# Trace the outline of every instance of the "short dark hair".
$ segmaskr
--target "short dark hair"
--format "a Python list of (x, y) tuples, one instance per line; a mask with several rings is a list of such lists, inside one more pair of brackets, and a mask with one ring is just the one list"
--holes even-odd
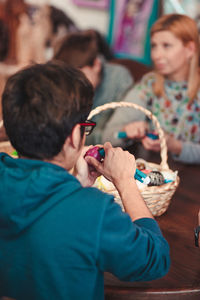
[(60, 152), (64, 144), (66, 137), (69, 136), (73, 128), (77, 123), (84, 122), (87, 118), (92, 106), (93, 93), (93, 88), (91, 84), (81, 71), (72, 67), (68, 66), (61, 62), (52, 61), (45, 64), (36, 64), (20, 71), (10, 77), (7, 82), (2, 96), (3, 116), (5, 129), (13, 147), (17, 150), (20, 155), (30, 158), (41, 159), (48, 159), (52, 158)]
[(72, 33), (70, 34), (64, 39), (60, 48), (54, 57), (57, 60), (59, 60), (64, 62), (75, 67), (80, 68), (87, 66), (92, 66), (98, 54), (98, 43), (96, 34), (94, 34), (94, 32), (87, 30), (89, 31), (85, 31), (77, 33)]

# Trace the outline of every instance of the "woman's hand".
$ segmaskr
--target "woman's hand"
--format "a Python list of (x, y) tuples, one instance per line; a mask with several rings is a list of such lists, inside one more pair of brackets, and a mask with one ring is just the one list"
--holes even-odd
[(148, 126), (147, 122), (143, 121), (136, 121), (138, 122), (133, 122), (126, 125), (123, 129), (126, 133), (128, 138), (133, 139), (133, 138), (137, 138), (140, 139), (144, 137), (148, 128)]
[(145, 149), (157, 152), (161, 151), (160, 150), (160, 139), (154, 140), (149, 137), (145, 136), (142, 140), (142, 143)]
[(176, 155), (180, 155), (180, 154), (182, 150), (182, 143), (181, 141), (174, 138), (173, 135), (169, 134), (166, 133), (165, 135), (168, 149), (171, 153)]
[(87, 147), (85, 146), (83, 149), (81, 154), (76, 163), (73, 174), (74, 174), (84, 187), (93, 185), (97, 177), (101, 175), (100, 174), (95, 168), (90, 166), (87, 162), (87, 161), (84, 157), (89, 148), (90, 148), (94, 147), (92, 145)]
[[(168, 150), (169, 151), (173, 154), (178, 155), (181, 153), (182, 149), (182, 142), (174, 138), (173, 135), (166, 133), (165, 134), (166, 142)], [(160, 139), (156, 140), (154, 140), (148, 137), (144, 137), (142, 140), (142, 143), (145, 149), (150, 150), (157, 152), (161, 151), (160, 150)]]

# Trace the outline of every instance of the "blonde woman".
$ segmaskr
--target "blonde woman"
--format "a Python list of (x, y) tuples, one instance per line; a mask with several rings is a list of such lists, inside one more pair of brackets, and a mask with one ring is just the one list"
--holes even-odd
[[(166, 134), (168, 150), (172, 153), (175, 159), (189, 163), (200, 163), (200, 87), (199, 64), (199, 33), (195, 21), (186, 15), (172, 14), (163, 16), (154, 23), (151, 30), (151, 55), (154, 66), (154, 71), (145, 75), (140, 82), (132, 89), (124, 100), (136, 103), (152, 111), (157, 117)], [(149, 129), (149, 125), (145, 118), (145, 116), (132, 109), (117, 109), (107, 126), (103, 140), (110, 140), (115, 145), (126, 146), (127, 139), (119, 139), (115, 137), (114, 132), (121, 131), (125, 131), (129, 140), (131, 139), (140, 138), (145, 148), (151, 150), (160, 151), (160, 141), (151, 139), (145, 135)]]

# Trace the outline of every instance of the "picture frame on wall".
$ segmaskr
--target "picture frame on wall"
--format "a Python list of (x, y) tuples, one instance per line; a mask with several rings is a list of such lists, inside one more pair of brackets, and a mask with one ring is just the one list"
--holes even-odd
[(94, 8), (105, 9), (109, 6), (108, 5), (109, 0), (73, 0), (74, 3), (79, 6), (92, 7)]
[(108, 37), (108, 42), (112, 48), (114, 53), (116, 57), (123, 58), (129, 58), (138, 61), (147, 65), (151, 65), (150, 50), (150, 29), (153, 23), (158, 19), (160, 11), (160, 0), (110, 0), (110, 17)]

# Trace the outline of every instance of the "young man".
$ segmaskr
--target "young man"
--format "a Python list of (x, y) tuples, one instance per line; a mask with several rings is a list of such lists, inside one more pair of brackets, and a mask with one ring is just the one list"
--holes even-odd
[[(135, 157), (119, 148), (114, 149), (109, 142), (105, 144), (105, 160), (101, 164), (93, 158), (84, 158), (85, 148), (83, 148), (86, 133), (90, 132), (95, 123), (86, 122), (92, 104), (93, 88), (81, 71), (53, 62), (45, 64), (32, 66), (18, 72), (8, 80), (3, 95), (3, 113), (5, 128), (12, 144), (18, 152), (20, 158), (15, 159), (4, 153), (0, 153), (0, 208), (0, 296), (9, 297), (19, 300), (92, 299), (97, 300), (104, 299), (104, 287), (103, 272), (111, 272), (123, 280), (151, 280), (165, 275), (169, 267), (169, 247), (158, 226), (144, 202), (138, 190), (133, 175), (135, 171)], [(98, 173), (103, 174), (113, 182), (121, 196), (126, 212), (122, 212), (120, 206), (114, 202), (114, 197), (91, 187)], [(90, 173), (88, 164), (92, 165), (97, 170)], [(72, 173), (72, 169), (76, 174), (76, 178)]]
[[(73, 33), (68, 35), (55, 55), (55, 59), (60, 60), (70, 65), (81, 69), (86, 76), (91, 82), (95, 90), (94, 99), (92, 108), (114, 101), (118, 101), (122, 100), (126, 93), (133, 84), (133, 80), (129, 71), (123, 66), (106, 62), (99, 56), (100, 52), (98, 45), (98, 41), (95, 32), (91, 30), (87, 30), (79, 33)], [(97, 122), (97, 126), (91, 136), (85, 140), (87, 144), (92, 144), (101, 143), (101, 137), (106, 124), (113, 112), (112, 109), (101, 113), (93, 119)]]

